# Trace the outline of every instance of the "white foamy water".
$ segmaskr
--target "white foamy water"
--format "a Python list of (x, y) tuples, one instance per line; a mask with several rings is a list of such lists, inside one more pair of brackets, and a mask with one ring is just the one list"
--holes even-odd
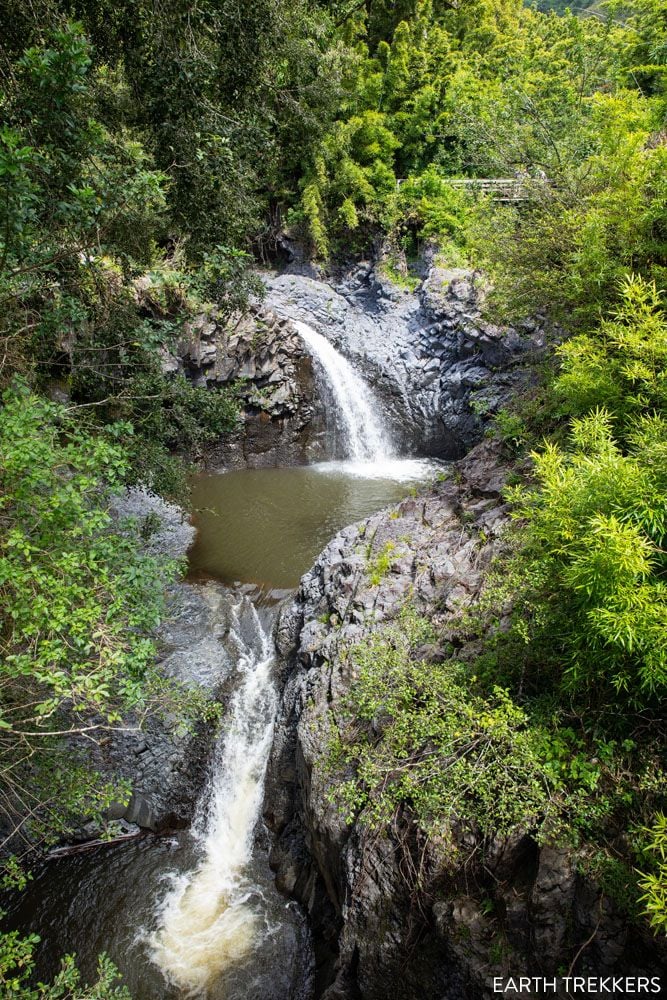
[(347, 457), (357, 462), (380, 462), (394, 455), (391, 437), (379, 418), (381, 409), (368, 386), (356, 372), (348, 360), (336, 350), (326, 338), (303, 321), (295, 321), (295, 326), (313, 357), (321, 367), (333, 393), (336, 405), (335, 419), (345, 438)]
[(238, 651), (238, 684), (226, 710), (226, 723), (218, 749), (206, 801), (193, 830), (202, 847), (202, 859), (196, 869), (175, 878), (158, 908), (158, 927), (148, 940), (151, 958), (169, 982), (192, 996), (201, 995), (228, 968), (243, 959), (255, 946), (258, 934), (266, 930), (266, 917), (261, 911), (261, 896), (246, 874), (252, 855), (254, 833), (262, 804), (264, 777), (272, 740), (277, 693), (272, 674), (274, 646), (271, 636), (264, 629), (254, 606), (245, 598), (234, 609), (235, 626), (229, 634)]
[(314, 471), (324, 474), (344, 475), (357, 478), (392, 481), (398, 483), (420, 483), (436, 477), (445, 467), (445, 463), (431, 458), (415, 459), (388, 457), (377, 461), (362, 461), (346, 460), (319, 462), (311, 466)]

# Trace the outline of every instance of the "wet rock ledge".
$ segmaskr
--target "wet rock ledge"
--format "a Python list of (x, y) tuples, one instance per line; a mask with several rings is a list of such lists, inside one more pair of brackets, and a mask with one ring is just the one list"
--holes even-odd
[[(379, 623), (394, 618), (408, 596), (436, 623), (444, 643), (452, 643), (460, 660), (475, 656), (474, 644), (454, 631), (454, 615), (461, 606), (475, 600), (508, 515), (499, 494), (508, 472), (493, 443), (485, 440), (457, 465), (454, 475), (422, 496), (412, 497), (343, 531), (331, 542), (302, 581), (297, 597), (278, 620), (277, 637), (284, 688), (267, 783), (265, 818), (275, 837), (271, 860), (280, 890), (304, 905), (311, 917), (317, 952), (316, 1000), (476, 1000), (493, 996), (493, 976), (559, 974), (586, 941), (578, 971), (588, 975), (641, 974), (656, 966), (655, 946), (631, 932), (596, 885), (576, 872), (573, 858), (557, 847), (538, 846), (528, 835), (493, 845), (480, 865), (448, 873), (436, 845), (423, 843), (408, 819), (399, 818), (392, 832), (371, 832), (358, 821), (349, 828), (329, 800), (331, 778), (322, 766), (331, 712), (336, 713), (351, 683), (349, 662), (340, 652)], [(368, 579), (367, 556), (385, 549), (389, 541), (395, 546), (389, 574), (376, 586)], [(414, 892), (405, 873), (412, 859), (420, 856), (431, 885), (427, 895)], [(496, 902), (490, 914), (482, 902), (491, 895)]]
[(162, 369), (167, 376), (179, 372), (198, 386), (216, 388), (233, 386), (240, 402), (241, 420), (239, 427), (207, 451), (206, 460), (211, 466), (233, 468), (297, 464), (323, 457), (325, 445), (323, 405), (316, 388), (311, 359), (292, 322), (275, 314), (257, 303), (230, 328), (220, 324), (215, 309), (186, 323), (183, 335), (173, 351), (163, 350)]
[[(199, 794), (206, 781), (217, 728), (203, 720), (187, 726), (177, 708), (172, 712), (157, 711), (144, 718), (129, 716), (122, 730), (116, 730), (98, 744), (80, 743), (78, 748), (89, 765), (108, 777), (127, 779), (132, 789), (129, 801), (113, 803), (107, 813), (114, 835), (149, 831), (160, 833), (190, 826)], [(203, 699), (224, 702), (234, 663), (224, 644), (230, 625), (230, 608), (239, 595), (213, 580), (201, 582), (176, 581), (167, 587), (165, 616), (156, 636), (158, 647), (158, 671), (166, 678), (199, 691)], [(146, 550), (166, 558), (183, 559), (196, 533), (183, 510), (142, 489), (130, 489), (113, 501), (116, 517), (133, 519), (138, 526), (151, 526), (144, 543)], [(101, 832), (95, 821), (88, 821), (73, 837), (76, 843), (98, 838)]]

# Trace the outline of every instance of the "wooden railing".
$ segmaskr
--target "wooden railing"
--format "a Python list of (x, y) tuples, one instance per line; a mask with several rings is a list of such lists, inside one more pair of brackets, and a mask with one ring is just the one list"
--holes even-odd
[[(538, 192), (551, 183), (547, 178), (527, 178), (495, 178), (489, 179), (467, 178), (447, 178), (445, 182), (454, 187), (468, 188), (475, 192), (492, 195), (497, 200), (503, 202), (515, 202), (527, 200), (535, 197)], [(404, 183), (404, 179), (398, 179), (397, 187)]]

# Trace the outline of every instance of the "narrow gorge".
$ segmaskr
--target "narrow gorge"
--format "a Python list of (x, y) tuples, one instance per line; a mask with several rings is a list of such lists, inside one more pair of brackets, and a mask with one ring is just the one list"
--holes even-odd
[[(164, 367), (185, 366), (191, 378), (235, 378), (252, 369), (256, 380), (278, 388), (277, 400), (262, 398), (266, 437), (286, 438), (285, 425), (309, 418), (318, 430), (315, 464), (281, 465), (285, 457), (302, 462), (308, 453), (276, 447), (250, 454), (245, 440), (240, 449), (246, 466), (199, 474), (194, 484), (197, 537), (174, 508), (137, 490), (118, 502), (119, 515), (151, 516), (161, 524), (148, 544), (176, 555), (190, 547), (191, 581), (175, 585), (170, 596), (171, 614), (162, 628), (165, 673), (223, 698), (224, 712), (219, 736), (209, 750), (208, 738), (157, 723), (144, 739), (126, 738), (114, 751), (116, 762), (135, 757), (142, 771), (125, 768), (135, 788), (129, 806), (112, 812), (126, 839), (143, 828), (162, 832), (187, 824), (187, 829), (58, 860), (58, 850), (19, 903), (16, 921), (28, 921), (43, 937), (38, 969), (48, 975), (62, 950), (75, 949), (84, 972), (92, 969), (102, 942), (137, 998), (176, 996), (308, 998), (314, 995), (317, 973), (310, 926), (303, 909), (278, 895), (268, 861), (271, 834), (258, 825), (263, 806), (265, 774), (272, 746), (282, 676), (271, 632), (300, 576), (334, 532), (404, 495), (438, 473), (437, 462), (403, 455), (397, 425), (356, 368), (324, 335), (300, 320), (285, 324), (262, 306), (245, 341), (227, 346), (223, 358), (204, 349), (204, 337), (217, 344), (215, 326), (203, 322)], [(261, 384), (247, 389), (249, 412), (241, 433), (252, 436)], [(196, 792), (202, 753), (211, 759), (201, 793)], [(59, 919), (64, 905), (70, 917), (65, 924)], [(301, 385), (289, 379), (300, 372)]]
[[(189, 578), (171, 588), (171, 615), (162, 627), (163, 670), (222, 701), (219, 735), (182, 732), (158, 721), (137, 746), (129, 736), (115, 756), (133, 755), (143, 769), (126, 771), (135, 788), (129, 804), (112, 813), (129, 841), (47, 863), (18, 905), (13, 919), (42, 935), (37, 970), (48, 976), (63, 951), (76, 951), (82, 970), (91, 972), (100, 949), (109, 952), (136, 1000), (205, 996), (211, 1000), (473, 1000), (488, 996), (492, 978), (517, 967), (531, 974), (554, 971), (572, 945), (596, 933), (586, 958), (590, 970), (631, 969), (643, 949), (652, 968), (649, 944), (630, 936), (614, 910), (595, 911), (596, 887), (576, 875), (568, 851), (535, 844), (527, 834), (488, 846), (482, 867), (451, 869), (442, 847), (399, 814), (386, 832), (346, 820), (333, 792), (343, 777), (327, 764), (334, 721), (343, 708), (353, 679), (348, 649), (399, 617), (407, 601), (438, 624), (441, 645), (427, 655), (474, 658), (477, 646), (455, 631), (461, 609), (474, 604), (508, 516), (501, 492), (510, 468), (497, 444), (483, 438), (484, 424), (512, 393), (529, 384), (547, 336), (536, 321), (519, 330), (494, 327), (480, 319), (480, 280), (470, 272), (441, 270), (430, 263), (417, 295), (393, 286), (368, 265), (357, 269), (336, 287), (297, 272), (267, 277), (268, 296), (231, 336), (219, 334), (214, 315), (199, 318), (163, 366), (209, 386), (244, 377), (245, 420), (233, 438), (212, 448), (209, 465), (193, 482), (196, 536), (175, 509), (139, 491), (120, 501), (119, 511), (161, 520), (150, 546), (189, 552)], [(483, 907), (491, 892), (496, 902), (492, 916)], [(135, 836), (150, 828), (161, 836)]]
[(598, 1000), (665, 993), (667, 959), (667, 0), (185, 0), (0, 0), (0, 998), (10, 1000)]

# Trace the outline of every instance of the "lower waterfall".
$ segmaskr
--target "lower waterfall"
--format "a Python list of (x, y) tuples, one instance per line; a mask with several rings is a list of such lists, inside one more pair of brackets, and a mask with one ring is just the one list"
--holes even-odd
[[(215, 984), (215, 996), (226, 997), (225, 975), (245, 959), (251, 960), (264, 936), (271, 933), (270, 920), (262, 910), (262, 892), (249, 875), (255, 833), (261, 810), (265, 772), (272, 740), (277, 693), (272, 674), (274, 658), (274, 640), (262, 625), (256, 607), (245, 597), (233, 609), (235, 622), (230, 634), (237, 651), (238, 684), (226, 711), (226, 719), (209, 783), (194, 830), (203, 855), (195, 870), (173, 876), (170, 886), (157, 908), (157, 929), (147, 938), (151, 957), (169, 983), (188, 996), (208, 995)], [(346, 467), (351, 475), (395, 475), (397, 479), (423, 476), (422, 463), (394, 458), (394, 449), (379, 406), (368, 387), (349, 362), (320, 334), (303, 322), (295, 323), (333, 396), (335, 428), (342, 431), (345, 462), (330, 464)], [(328, 469), (326, 463), (314, 468)]]
[(229, 637), (238, 650), (238, 685), (229, 703), (210, 782), (194, 830), (204, 854), (196, 870), (177, 876), (160, 905), (158, 929), (149, 938), (151, 957), (167, 980), (190, 995), (197, 995), (252, 950), (264, 920), (261, 911), (261, 897), (246, 874), (252, 856), (254, 833), (262, 803), (265, 772), (272, 739), (277, 693), (273, 678), (274, 644), (252, 603), (245, 596), (232, 610), (236, 620)]

